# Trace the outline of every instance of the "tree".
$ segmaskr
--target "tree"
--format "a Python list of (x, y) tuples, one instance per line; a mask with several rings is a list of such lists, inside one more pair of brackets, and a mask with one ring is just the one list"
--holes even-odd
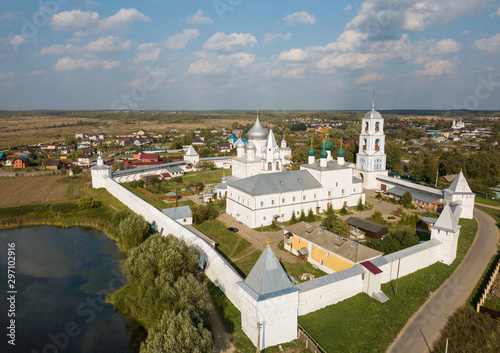
[(201, 353), (211, 353), (215, 350), (211, 332), (206, 327), (202, 320), (195, 312), (188, 310), (183, 310), (176, 314), (169, 311), (165, 311), (161, 319), (156, 327), (150, 330), (146, 339), (141, 345), (140, 353), (157, 353), (161, 352), (182, 353), (186, 352)]
[(344, 221), (337, 216), (338, 215), (332, 214), (334, 215), (328, 215), (328, 217), (323, 220), (321, 225), (327, 229), (328, 230), (336, 234), (340, 235), (344, 237), (349, 237), (350, 233), (350, 226)]
[(340, 211), (339, 211), (341, 215), (346, 215), (348, 212), (345, 206), (344, 205)]
[(412, 194), (408, 191), (406, 191), (401, 198), (401, 201), (400, 199), (401, 204), (407, 207), (412, 204), (413, 198), (412, 199)]
[(217, 210), (215, 208), (212, 204), (213, 203), (207, 203), (209, 204), (199, 205), (192, 205), (191, 208), (192, 213), (193, 221), (196, 224), (200, 224), (208, 220), (211, 220), (216, 218), (218, 214)]
[(387, 168), (391, 170), (396, 170), (400, 163), (401, 162), (402, 152), (400, 145), (393, 143), (389, 143), (385, 145), (386, 161)]
[(299, 221), (300, 222), (305, 222), (307, 220), (306, 216), (304, 212), (304, 210), (302, 210), (300, 214)]
[(382, 220), (382, 213), (379, 211), (375, 211), (373, 215), (372, 216), (373, 219), (376, 220)]
[(298, 221), (295, 214), (295, 211), (292, 211), (292, 215), (290, 220), (290, 224), (294, 224), (298, 223)]
[(150, 230), (150, 225), (145, 221), (144, 217), (139, 215), (133, 214), (127, 217), (120, 222), (118, 229), (118, 235), (121, 243), (125, 248), (130, 249), (135, 247), (139, 245), (146, 239), (149, 234)]
[(314, 214), (312, 209), (310, 208), (308, 212), (308, 214), (306, 218), (306, 221), (309, 222), (314, 222), (315, 218)]

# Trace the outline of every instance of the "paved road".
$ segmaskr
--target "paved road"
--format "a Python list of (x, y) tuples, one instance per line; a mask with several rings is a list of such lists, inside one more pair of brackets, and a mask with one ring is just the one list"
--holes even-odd
[(413, 315), (388, 349), (388, 353), (422, 353), (430, 351), (428, 347), (432, 347), (433, 341), (438, 338), (441, 330), (447, 322), (448, 317), (466, 301), (485, 269), (491, 256), (497, 251), (498, 237), (498, 230), (493, 219), (483, 212), (475, 209), (474, 215), (479, 225), (478, 234), (469, 252), (461, 264), (452, 275), (424, 304), (417, 313)]

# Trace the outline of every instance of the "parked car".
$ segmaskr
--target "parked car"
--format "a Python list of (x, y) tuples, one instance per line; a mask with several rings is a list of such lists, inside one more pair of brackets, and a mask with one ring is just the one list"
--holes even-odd
[(229, 227), (228, 230), (234, 233), (238, 232), (238, 229), (234, 227)]

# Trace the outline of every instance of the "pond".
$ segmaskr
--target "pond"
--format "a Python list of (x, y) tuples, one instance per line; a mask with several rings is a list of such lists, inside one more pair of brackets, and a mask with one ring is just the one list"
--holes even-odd
[[(2, 338), (0, 342), (0, 352), (26, 352), (35, 353), (76, 352), (88, 353), (101, 352), (131, 353), (138, 352), (138, 346), (145, 335), (144, 330), (133, 321), (114, 311), (114, 307), (104, 301), (107, 294), (116, 290), (126, 284), (126, 279), (121, 270), (126, 256), (116, 247), (115, 243), (98, 230), (86, 228), (29, 227), (18, 229), (0, 231), (0, 288), (2, 288), (0, 306), (0, 323)], [(15, 283), (8, 280), (8, 267), (14, 265), (12, 256), (15, 251)], [(12, 325), (16, 336), (5, 336), (12, 333)], [(9, 320), (15, 319), (14, 326)], [(9, 255), (8, 249), (13, 250)], [(7, 342), (14, 342), (15, 346)]]

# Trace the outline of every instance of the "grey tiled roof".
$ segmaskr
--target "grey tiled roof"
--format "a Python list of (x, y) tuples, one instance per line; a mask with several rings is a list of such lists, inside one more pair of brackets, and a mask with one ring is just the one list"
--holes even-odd
[(304, 170), (297, 171), (292, 171), (260, 174), (228, 183), (230, 186), (235, 188), (248, 194), (254, 196), (287, 192), (313, 189), (322, 187), (320, 183), (308, 172)]
[(395, 195), (402, 197), (407, 190), (411, 193), (413, 199), (421, 201), (428, 203), (433, 203), (431, 202), (439, 201), (443, 197), (437, 195), (425, 193), (426, 192), (420, 192), (416, 190), (411, 189), (407, 189), (400, 187), (394, 187), (386, 191), (387, 193)]
[(162, 210), (162, 213), (175, 220), (175, 219), (188, 218), (192, 216), (191, 210), (189, 206), (180, 206), (182, 207), (177, 207), (165, 209)]
[(286, 289), (293, 287), (293, 285), (271, 248), (266, 247), (247, 277), (244, 282), (258, 294), (259, 296)]

